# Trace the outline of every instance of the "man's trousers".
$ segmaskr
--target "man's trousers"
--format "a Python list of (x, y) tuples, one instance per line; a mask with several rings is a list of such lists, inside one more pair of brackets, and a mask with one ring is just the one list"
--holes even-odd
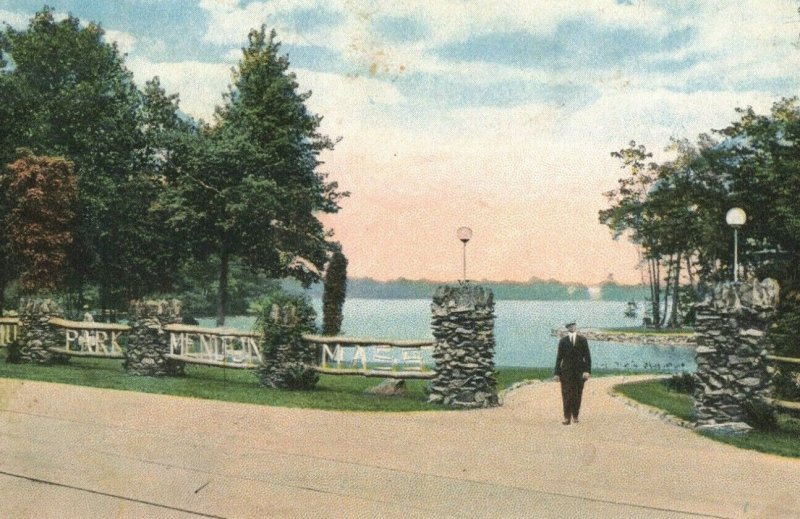
[(582, 378), (573, 379), (567, 378), (561, 378), (561, 387), (564, 418), (567, 420), (578, 418), (580, 409), (584, 382)]

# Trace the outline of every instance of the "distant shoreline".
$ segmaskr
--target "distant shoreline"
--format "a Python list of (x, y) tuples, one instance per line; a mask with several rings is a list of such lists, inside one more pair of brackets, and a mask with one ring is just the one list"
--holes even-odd
[[(608, 282), (595, 286), (561, 282), (552, 280), (534, 280), (524, 283), (480, 281), (469, 282), (492, 290), (496, 300), (511, 301), (609, 301), (624, 302), (633, 301), (642, 304), (649, 295), (649, 288), (639, 285), (624, 285)], [(348, 278), (346, 297), (356, 299), (431, 299), (439, 286), (456, 285), (457, 280), (449, 283), (424, 280), (411, 280), (401, 279), (389, 281), (379, 281), (368, 278)], [(323, 290), (322, 284), (316, 284), (304, 290), (299, 283), (284, 279), (283, 286), (289, 291), (302, 293), (315, 297), (321, 297)]]

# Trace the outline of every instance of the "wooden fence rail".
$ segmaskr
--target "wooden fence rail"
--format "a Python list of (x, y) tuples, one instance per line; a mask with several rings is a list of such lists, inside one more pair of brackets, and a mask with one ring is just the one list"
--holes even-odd
[(17, 317), (0, 317), (0, 347), (4, 347), (18, 338), (20, 321)]
[[(789, 401), (774, 399), (771, 401), (776, 406), (788, 411), (795, 413), (800, 413), (800, 402)], [(800, 358), (787, 357), (768, 355), (765, 358), (778, 364), (787, 364), (800, 365)]]
[[(397, 340), (305, 334), (301, 337), (310, 345), (317, 345), (320, 349), (320, 364), (314, 368), (317, 372), (333, 375), (357, 375), (369, 377), (419, 379), (430, 379), (436, 374), (425, 362), (425, 352), (433, 349), (434, 340)], [(258, 344), (260, 337), (258, 333), (226, 328), (209, 328), (178, 324), (164, 325), (164, 330), (170, 333), (170, 348), (165, 357), (189, 363), (241, 369), (256, 369), (263, 360)], [(73, 356), (121, 359), (125, 355), (119, 342), (124, 334), (130, 333), (131, 327), (127, 325), (51, 318), (48, 323), (65, 331), (63, 347), (52, 346), (48, 348), (51, 352)], [(5, 346), (19, 336), (20, 319), (16, 317), (0, 317), (0, 346)]]

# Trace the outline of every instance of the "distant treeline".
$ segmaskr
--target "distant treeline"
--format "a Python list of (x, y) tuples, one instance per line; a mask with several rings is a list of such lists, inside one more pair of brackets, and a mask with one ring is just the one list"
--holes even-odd
[[(585, 285), (565, 283), (549, 280), (522, 283), (502, 282), (474, 282), (492, 290), (497, 300), (585, 300), (598, 299), (610, 301), (642, 301), (649, 294), (647, 286), (637, 286), (621, 285), (614, 283), (605, 283), (599, 286), (599, 292)], [(424, 280), (415, 280), (401, 279), (389, 281), (379, 281), (369, 278), (354, 278), (347, 281), (347, 298), (368, 299), (427, 299), (432, 297), (436, 289), (445, 283)], [(318, 284), (312, 286), (305, 292), (314, 298), (322, 295), (322, 285)], [(293, 292), (302, 291), (300, 285), (290, 281), (284, 281), (284, 288)]]

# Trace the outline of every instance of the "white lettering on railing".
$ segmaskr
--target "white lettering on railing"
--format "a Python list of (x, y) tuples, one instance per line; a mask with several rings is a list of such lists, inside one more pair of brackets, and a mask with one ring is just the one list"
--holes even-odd
[(130, 332), (130, 327), (125, 325), (89, 322), (85, 321), (70, 321), (59, 318), (50, 318), (49, 323), (54, 326), (64, 329), (65, 333), (65, 344), (63, 350), (51, 348), (52, 350), (67, 354), (99, 357), (120, 358), (124, 356), (122, 349), (118, 341), (123, 333)]
[(175, 325), (165, 325), (164, 329), (170, 332), (170, 357), (190, 362), (194, 362), (215, 365), (230, 365), (236, 367), (255, 367), (261, 364), (262, 360), (261, 354), (258, 344), (258, 335), (241, 331), (223, 328), (205, 328), (194, 326), (173, 324)]
[[(320, 346), (321, 357), (318, 371), (331, 374), (360, 374), (368, 376), (375, 376), (419, 378), (429, 378), (434, 374), (426, 367), (424, 352), (432, 351), (434, 341), (396, 341), (340, 337), (331, 337), (312, 335), (303, 335), (306, 341)], [(349, 349), (353, 354), (345, 361), (345, 349)]]
[(341, 363), (343, 362), (344, 356), (342, 348), (337, 344), (332, 353), (328, 344), (322, 344), (322, 357), (321, 364), (323, 367), (327, 367), (327, 359), (331, 358), (330, 359), (336, 362), (337, 367), (341, 367)]

